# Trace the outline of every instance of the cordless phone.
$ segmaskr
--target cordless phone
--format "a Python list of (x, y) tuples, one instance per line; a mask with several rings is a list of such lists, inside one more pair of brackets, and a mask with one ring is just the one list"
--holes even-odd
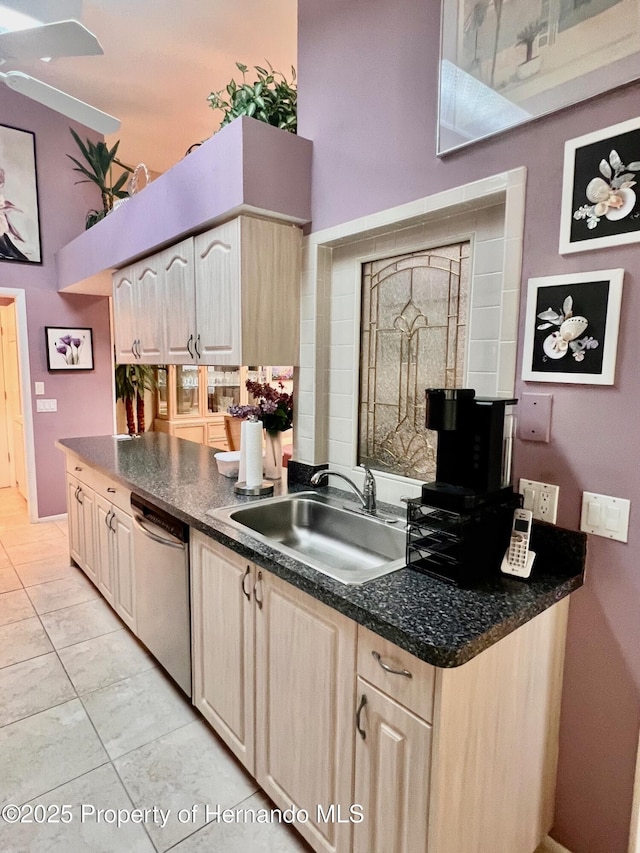
[(535, 557), (535, 553), (529, 550), (529, 546), (532, 523), (532, 514), (531, 510), (515, 509), (513, 516), (513, 522), (509, 546), (502, 562), (501, 572), (522, 578), (529, 578)]

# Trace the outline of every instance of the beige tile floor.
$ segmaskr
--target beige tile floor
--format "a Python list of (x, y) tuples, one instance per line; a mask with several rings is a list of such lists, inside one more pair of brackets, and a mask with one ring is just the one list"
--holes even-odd
[[(0, 817), (0, 850), (4, 853), (152, 853), (171, 849), (183, 853), (299, 853), (310, 850), (291, 829), (281, 824), (205, 822), (204, 806), (250, 810), (271, 808), (271, 804), (197, 713), (125, 627), (80, 570), (69, 562), (66, 523), (29, 524), (24, 501), (14, 489), (0, 489), (0, 805), (16, 804), (31, 822), (10, 823)], [(149, 810), (146, 822), (113, 825), (119, 809), (122, 819), (137, 817), (135, 810)], [(153, 808), (169, 811), (164, 829), (153, 818)]]

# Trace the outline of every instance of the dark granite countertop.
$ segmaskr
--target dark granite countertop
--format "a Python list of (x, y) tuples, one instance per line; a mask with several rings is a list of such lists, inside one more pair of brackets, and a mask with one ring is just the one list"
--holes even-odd
[[(346, 586), (240, 532), (207, 514), (211, 509), (260, 499), (236, 497), (233, 489), (234, 481), (218, 474), (213, 451), (207, 447), (159, 433), (149, 433), (137, 439), (119, 440), (111, 436), (61, 439), (56, 446), (73, 454), (190, 525), (425, 661), (442, 668), (461, 665), (582, 585), (586, 537), (582, 534), (546, 525), (534, 525), (532, 546), (538, 555), (530, 582), (504, 576), (493, 576), (471, 589), (461, 589), (407, 568), (358, 586)], [(274, 494), (286, 493), (286, 485), (277, 483)]]

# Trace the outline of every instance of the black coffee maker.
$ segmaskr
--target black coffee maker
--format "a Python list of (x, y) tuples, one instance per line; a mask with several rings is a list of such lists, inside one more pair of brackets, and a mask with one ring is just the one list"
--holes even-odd
[(438, 432), (436, 481), (423, 484), (421, 498), (408, 503), (407, 562), (411, 567), (460, 585), (466, 585), (489, 572), (497, 572), (508, 544), (513, 510), (519, 505), (519, 496), (514, 494), (509, 482), (510, 444), (505, 442), (505, 408), (517, 403), (517, 399), (476, 397), (474, 389), (426, 389), (426, 427)]

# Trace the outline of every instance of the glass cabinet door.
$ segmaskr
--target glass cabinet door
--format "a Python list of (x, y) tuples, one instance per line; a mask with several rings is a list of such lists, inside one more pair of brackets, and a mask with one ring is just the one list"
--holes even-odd
[(236, 366), (208, 366), (207, 371), (207, 414), (225, 413), (230, 406), (240, 404), (240, 368)]
[(167, 367), (163, 365), (159, 365), (156, 369), (156, 407), (157, 417), (164, 419), (169, 418), (167, 390), (168, 381), (167, 377), (168, 373)]
[(175, 389), (176, 397), (176, 415), (196, 417), (200, 415), (199, 394), (199, 370), (197, 366), (193, 365), (176, 365), (175, 369), (176, 385)]

